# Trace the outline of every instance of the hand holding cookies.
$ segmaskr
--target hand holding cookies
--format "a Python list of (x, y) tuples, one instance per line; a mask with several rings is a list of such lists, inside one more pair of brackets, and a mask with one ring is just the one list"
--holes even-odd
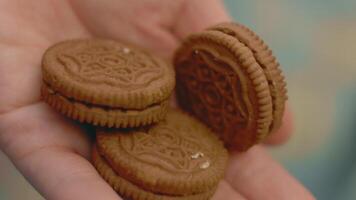
[[(32, 185), (47, 199), (211, 199), (285, 199), (292, 196), (298, 199), (312, 199), (311, 195), (293, 178), (265, 153), (264, 149), (258, 146), (242, 153), (236, 151), (246, 150), (280, 127), (286, 96), (285, 83), (277, 62), (265, 44), (250, 30), (240, 25), (232, 24), (213, 25), (223, 21), (230, 21), (219, 0), (210, 0), (205, 5), (197, 1), (168, 1), (152, 0), (145, 2), (104, 0), (100, 1), (59, 1), (52, 4), (46, 1), (33, 3), (11, 1), (0, 4), (0, 22), (6, 26), (1, 26), (0, 55), (0, 87), (3, 95), (0, 99), (0, 147)], [(167, 99), (176, 91), (181, 110), (171, 109)], [(15, 12), (18, 7), (23, 8), (22, 15)], [(260, 185), (268, 185), (268, 190)], [(162, 57), (170, 62), (162, 61)]]

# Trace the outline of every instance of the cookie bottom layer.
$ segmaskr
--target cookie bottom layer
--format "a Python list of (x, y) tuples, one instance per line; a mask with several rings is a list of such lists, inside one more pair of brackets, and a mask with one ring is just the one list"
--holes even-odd
[(44, 83), (41, 90), (42, 99), (46, 102), (52, 107), (63, 114), (73, 119), (78, 120), (81, 122), (89, 123), (97, 126), (110, 127), (122, 128), (131, 127), (135, 127), (147, 125), (161, 121), (166, 115), (168, 109), (169, 101), (170, 100), (166, 100), (157, 105), (151, 106), (142, 110), (123, 110), (116, 108), (111, 108), (105, 109), (100, 107), (90, 106), (80, 102), (76, 102), (75, 100), (70, 100), (58, 94), (53, 91), (47, 86)]
[(137, 186), (128, 181), (116, 174), (106, 161), (100, 156), (98, 151), (94, 146), (93, 153), (93, 163), (99, 173), (112, 187), (116, 191), (124, 198), (132, 199), (137, 200), (205, 200), (209, 199), (215, 192), (216, 188), (212, 189), (207, 192), (198, 194), (183, 196), (173, 196), (157, 194), (141, 189)]

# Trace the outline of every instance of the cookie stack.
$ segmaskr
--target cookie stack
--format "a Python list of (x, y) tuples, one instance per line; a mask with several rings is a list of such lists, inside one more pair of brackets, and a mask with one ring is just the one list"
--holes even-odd
[(222, 143), (206, 126), (182, 112), (169, 107), (169, 98), (175, 86), (175, 76), (174, 69), (159, 59), (139, 49), (110, 40), (96, 39), (78, 39), (59, 43), (49, 48), (44, 54), (42, 63), (43, 81), (41, 92), (43, 100), (59, 112), (75, 120), (96, 126), (97, 132), (95, 145), (93, 149), (93, 164), (101, 175), (122, 197), (130, 199), (209, 199), (213, 194), (220, 180), (223, 176), (227, 160), (227, 152)]
[[(42, 65), (43, 73), (42, 98), (56, 110), (73, 119), (96, 126), (97, 132), (95, 145), (93, 149), (93, 163), (102, 176), (122, 197), (130, 199), (209, 199), (214, 193), (219, 181), (223, 177), (227, 159), (227, 152), (223, 145), (231, 150), (245, 151), (280, 127), (287, 97), (286, 84), (278, 63), (267, 45), (254, 33), (243, 25), (232, 23), (223, 23), (187, 37), (176, 51), (173, 62), (175, 69), (158, 58), (139, 49), (110, 40), (94, 39), (72, 40), (59, 43), (51, 47), (45, 52)], [(169, 107), (169, 99), (177, 81), (177, 97), (180, 107), (191, 114), (193, 118), (182, 112)]]

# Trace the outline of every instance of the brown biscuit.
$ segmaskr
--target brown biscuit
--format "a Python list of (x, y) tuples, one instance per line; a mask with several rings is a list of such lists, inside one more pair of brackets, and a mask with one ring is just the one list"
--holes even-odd
[(167, 108), (168, 99), (175, 85), (174, 72), (172, 68), (164, 63), (159, 59), (140, 50), (111, 40), (95, 39), (79, 39), (61, 42), (51, 47), (45, 52), (42, 62), (43, 81), (42, 96), (44, 100), (71, 118), (101, 126), (116, 127), (130, 127), (143, 125), (158, 121), (164, 118)]
[(270, 128), (270, 132), (272, 132), (280, 127), (281, 124), (285, 106), (285, 102), (287, 99), (287, 94), (286, 83), (278, 62), (267, 45), (264, 42), (264, 41), (248, 28), (240, 24), (234, 23), (221, 23), (209, 29), (219, 31), (236, 38), (237, 39), (246, 46), (251, 49), (253, 53), (256, 60), (264, 71), (266, 77), (269, 84), (270, 92), (272, 96), (273, 110), (273, 119), (272, 124)]
[(231, 149), (242, 150), (246, 150), (253, 145), (257, 143), (269, 133), (272, 120), (272, 99), (268, 82), (263, 69), (257, 61), (251, 49), (247, 47), (236, 38), (219, 31), (211, 30), (206, 30), (200, 33), (194, 34), (185, 39), (182, 45), (176, 52), (174, 60), (177, 76), (177, 96), (179, 104), (186, 110), (190, 112), (214, 130), (224, 141), (227, 147)]
[(223, 177), (227, 161), (227, 152), (222, 143), (209, 129), (195, 119), (184, 114), (176, 110), (169, 110), (165, 120), (153, 126), (134, 130), (97, 130), (97, 146), (100, 153), (119, 176), (147, 191), (154, 193), (175, 196), (183, 196), (204, 193), (215, 188), (219, 181)]
[(94, 146), (93, 153), (93, 163), (96, 168), (101, 176), (111, 185), (114, 190), (118, 192), (121, 197), (129, 199), (140, 200), (207, 200), (215, 193), (216, 187), (204, 193), (200, 193), (191, 195), (181, 196), (166, 195), (162, 194), (156, 194), (152, 192), (143, 189), (127, 180), (123, 178), (113, 170), (105, 159), (99, 153)]

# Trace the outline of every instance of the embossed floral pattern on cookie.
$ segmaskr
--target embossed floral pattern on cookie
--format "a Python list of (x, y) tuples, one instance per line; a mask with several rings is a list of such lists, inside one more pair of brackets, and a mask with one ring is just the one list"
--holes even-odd
[(100, 84), (105, 83), (112, 86), (121, 87), (128, 90), (144, 86), (159, 78), (163, 75), (162, 67), (156, 61), (146, 54), (142, 52), (130, 51), (128, 47), (119, 47), (111, 48), (106, 45), (94, 44), (89, 42), (84, 45), (77, 46), (76, 48), (70, 47), (57, 55), (58, 62), (62, 63), (68, 73), (75, 78), (79, 78), (89, 83)]

